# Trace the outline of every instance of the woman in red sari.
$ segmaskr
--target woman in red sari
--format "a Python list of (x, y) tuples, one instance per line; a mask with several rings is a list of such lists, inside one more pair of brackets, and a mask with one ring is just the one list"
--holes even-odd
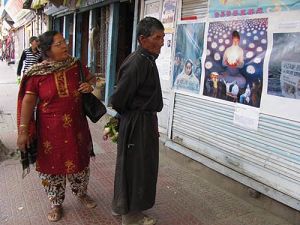
[[(26, 147), (30, 145), (32, 139), (37, 138), (37, 154), (36, 169), (51, 203), (51, 209), (48, 215), (48, 221), (58, 221), (63, 215), (62, 204), (65, 197), (66, 177), (70, 183), (73, 194), (88, 208), (96, 207), (96, 203), (87, 194), (87, 189), (89, 177), (89, 163), (90, 157), (93, 153), (92, 141), (86, 117), (82, 109), (82, 102), (81, 93), (88, 93), (92, 91), (91, 81), (93, 77), (89, 75), (88, 70), (84, 67), (84, 73), (88, 82), (84, 83), (80, 83), (79, 67), (75, 58), (69, 56), (66, 42), (61, 34), (55, 31), (48, 31), (41, 35), (39, 39), (42, 52), (47, 58), (44, 62), (35, 65), (28, 70), (23, 79), (20, 87), (18, 101), (18, 138), (17, 143), (20, 150), (25, 151)], [(37, 107), (37, 120), (33, 121), (33, 112), (36, 105)]]

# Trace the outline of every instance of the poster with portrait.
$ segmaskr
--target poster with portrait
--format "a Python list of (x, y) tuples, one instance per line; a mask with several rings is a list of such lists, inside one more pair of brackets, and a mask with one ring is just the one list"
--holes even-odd
[(159, 20), (160, 20), (160, 15), (161, 5), (160, 0), (156, 0), (154, 1), (147, 1), (145, 2), (144, 13), (144, 17), (153, 17)]
[(300, 32), (293, 32), (289, 33), (273, 33), (273, 46), (270, 58), (268, 72), (268, 94), (282, 97), (296, 99), (300, 99)]
[(300, 10), (300, 0), (209, 0), (209, 16), (215, 18), (234, 16), (240, 16), (258, 14), (274, 12), (288, 11), (295, 10)]
[(173, 89), (178, 90), (185, 91), (198, 94), (200, 90), (201, 72), (202, 70), (201, 61), (203, 50), (203, 44), (205, 24), (204, 23), (195, 22), (195, 23), (177, 24), (177, 30), (175, 54), (173, 72)]
[(160, 79), (165, 80), (169, 80), (170, 78), (170, 73), (172, 53), (172, 46), (173, 34), (166, 33), (164, 39), (164, 46), (162, 46), (159, 56), (156, 61), (156, 63), (159, 73)]
[(172, 33), (174, 30), (174, 26), (176, 11), (176, 6), (177, 0), (164, 0), (162, 14), (162, 22), (165, 28), (165, 32), (168, 33)]
[(253, 19), (213, 22), (209, 23), (205, 64), (204, 95), (233, 102), (237, 102), (243, 104), (256, 107), (260, 107), (263, 79), (263, 66), (265, 55), (267, 48), (267, 38), (268, 18), (260, 18), (258, 19)]

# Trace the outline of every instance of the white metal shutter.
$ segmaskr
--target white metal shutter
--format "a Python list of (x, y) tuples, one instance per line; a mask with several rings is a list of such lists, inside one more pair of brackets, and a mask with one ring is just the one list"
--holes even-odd
[(297, 203), (291, 206), (300, 210), (300, 123), (263, 114), (260, 114), (258, 131), (252, 131), (233, 125), (234, 106), (231, 106), (210, 101), (181, 94), (176, 94), (174, 106), (174, 111), (172, 129), (172, 139), (173, 141), (207, 157), (229, 168), (255, 180), (293, 198)]
[(208, 0), (182, 0), (182, 7), (181, 18), (187, 18), (189, 17), (196, 16), (198, 20), (199, 19), (204, 18), (208, 16)]

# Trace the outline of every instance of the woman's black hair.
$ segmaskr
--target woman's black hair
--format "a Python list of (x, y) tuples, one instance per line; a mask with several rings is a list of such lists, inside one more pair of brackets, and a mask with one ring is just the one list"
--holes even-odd
[(53, 43), (54, 36), (60, 33), (61, 32), (55, 31), (48, 31), (46, 32), (45, 32), (41, 35), (39, 37), (40, 44), (39, 45), (40, 48), (44, 58), (48, 58), (48, 53), (51, 48), (51, 46)]

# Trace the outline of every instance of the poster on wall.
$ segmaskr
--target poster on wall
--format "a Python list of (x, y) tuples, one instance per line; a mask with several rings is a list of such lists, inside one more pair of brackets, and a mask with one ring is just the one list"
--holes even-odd
[(258, 14), (265, 13), (296, 10), (300, 9), (300, 0), (210, 0), (209, 7), (209, 16), (214, 18), (234, 16), (238, 16)]
[(293, 32), (289, 33), (273, 33), (273, 46), (269, 63), (268, 74), (268, 94), (282, 97), (296, 99), (300, 99), (300, 32)]
[(165, 28), (165, 32), (167, 33), (171, 33), (174, 32), (174, 25), (176, 13), (176, 6), (177, 0), (164, 0), (163, 7), (162, 16), (162, 20), (161, 20)]
[(190, 23), (186, 24), (179, 24), (177, 27), (177, 32), (176, 43), (174, 64), (173, 73), (173, 88), (176, 90), (180, 90), (198, 94), (200, 90), (201, 73), (202, 69), (201, 64), (201, 59), (203, 51), (203, 44), (205, 24), (203, 23)]
[(161, 49), (160, 55), (159, 56), (156, 61), (156, 63), (159, 73), (161, 79), (165, 80), (169, 80), (170, 78), (171, 59), (172, 47), (172, 43), (173, 35), (168, 33), (166, 33), (164, 39), (164, 45)]
[(145, 4), (144, 13), (144, 17), (153, 17), (160, 20), (160, 7), (161, 5), (160, 0), (156, 0), (158, 1), (146, 1)]
[(273, 14), (268, 16), (268, 38), (269, 42), (264, 67), (264, 80), (263, 95), (260, 112), (266, 115), (279, 118), (290, 121), (296, 121), (300, 124), (300, 96), (300, 49), (300, 28), (299, 11), (289, 11), (278, 14)]
[(268, 22), (267, 18), (262, 18), (258, 19), (253, 19), (226, 21), (212, 22), (209, 25), (208, 32), (206, 56), (205, 64), (204, 95), (228, 101), (235, 102), (255, 107), (260, 107), (263, 79), (263, 66), (265, 54), (267, 47), (267, 34)]

